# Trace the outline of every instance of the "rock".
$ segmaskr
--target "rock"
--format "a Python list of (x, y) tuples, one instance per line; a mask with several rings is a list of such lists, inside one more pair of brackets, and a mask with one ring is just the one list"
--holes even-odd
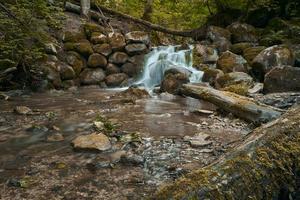
[(56, 55), (57, 55), (57, 50), (54, 44), (52, 43), (48, 43), (46, 44), (45, 45), (45, 51), (47, 54)]
[(247, 61), (250, 65), (252, 65), (253, 59), (261, 52), (265, 49), (267, 48), (263, 46), (257, 46), (255, 47), (250, 47), (243, 50), (243, 56)]
[(118, 64), (122, 64), (126, 63), (126, 62), (128, 59), (128, 55), (126, 53), (122, 52), (116, 52), (109, 57), (109, 62), (111, 63)]
[(282, 109), (287, 109), (291, 107), (295, 104), (299, 104), (300, 102), (300, 93), (289, 92), (285, 92), (283, 93), (274, 93), (268, 94), (261, 96), (256, 96), (255, 99), (256, 100), (264, 104), (276, 107)]
[(101, 33), (97, 32), (93, 32), (91, 36), (91, 37), (90, 41), (94, 44), (101, 44), (106, 43), (108, 39), (107, 40), (107, 36)]
[(144, 44), (129, 44), (127, 45), (126, 45), (125, 49), (129, 56), (130, 55), (134, 55), (143, 54), (147, 53), (148, 50), (146, 45)]
[(167, 92), (171, 94), (178, 94), (180, 89), (182, 85), (189, 82), (189, 78), (186, 74), (182, 73), (174, 73), (168, 72), (167, 74), (166, 72), (160, 88), (161, 92)]
[(89, 56), (93, 53), (93, 50), (90, 43), (87, 41), (81, 41), (83, 42), (73, 43), (65, 43), (64, 48), (66, 49), (64, 50), (71, 51), (75, 51), (79, 53), (81, 55), (87, 58)]
[(47, 62), (45, 65), (41, 66), (42, 71), (45, 73), (47, 81), (55, 88), (60, 88), (62, 83), (60, 74), (57, 68), (55, 63), (53, 62)]
[(132, 153), (128, 153), (126, 154), (121, 156), (121, 158), (120, 162), (127, 165), (131, 165), (136, 166), (143, 165), (145, 161), (143, 157)]
[(248, 90), (248, 93), (251, 94), (255, 94), (259, 93), (263, 91), (264, 85), (263, 83), (255, 83), (253, 87)]
[(105, 74), (103, 70), (99, 68), (95, 69), (87, 69), (89, 68), (85, 69), (84, 70), (80, 75), (80, 80), (82, 84), (87, 85), (91, 85), (100, 84), (105, 78)]
[(81, 71), (82, 71), (84, 67), (85, 69), (85, 61), (77, 52), (72, 51), (68, 52), (67, 51), (66, 58), (66, 62), (73, 67), (74, 72), (75, 70), (76, 75), (79, 75)]
[(254, 85), (253, 84), (253, 78), (247, 74), (243, 72), (233, 72), (225, 74), (224, 75), (217, 78), (216, 81), (215, 86), (218, 88), (224, 88), (233, 85), (242, 84), (250, 86)]
[(76, 84), (74, 80), (66, 80), (62, 82), (62, 85), (64, 89), (68, 89), (72, 87), (76, 86)]
[(235, 22), (227, 27), (227, 29), (231, 32), (232, 42), (235, 43), (245, 42), (256, 43), (258, 40), (256, 29), (251, 25), (243, 23)]
[(96, 45), (93, 47), (94, 51), (95, 52), (103, 55), (107, 57), (108, 56), (112, 53), (112, 49), (110, 45), (111, 44), (103, 43), (105, 44), (100, 44)]
[(116, 74), (121, 72), (121, 69), (117, 66), (115, 64), (109, 63), (106, 68), (106, 75)]
[(105, 82), (107, 85), (107, 86), (111, 87), (115, 87), (120, 86), (123, 82), (127, 80), (128, 78), (127, 74), (123, 73), (119, 73), (117, 74), (112, 74), (108, 76), (105, 78)]
[(136, 88), (130, 88), (126, 90), (121, 92), (119, 96), (123, 97), (124, 98), (133, 98), (137, 99), (146, 98), (150, 97), (149, 93), (144, 89)]
[(231, 33), (227, 30), (223, 28), (215, 26), (210, 26), (209, 28), (208, 26), (207, 33), (207, 38), (214, 42), (219, 41), (221, 39), (225, 39), (229, 41), (231, 40)]
[(107, 60), (106, 57), (103, 56), (103, 55), (96, 53), (95, 53), (91, 55), (90, 56), (88, 60), (88, 64), (87, 62), (88, 67), (93, 68), (101, 67), (101, 68), (105, 69), (107, 64)]
[(72, 67), (62, 62), (59, 62), (57, 66), (60, 73), (60, 75), (62, 80), (70, 80), (75, 78), (76, 76), (75, 72)]
[(47, 141), (50, 142), (57, 142), (64, 141), (64, 136), (62, 134), (58, 133), (55, 133), (47, 136)]
[(104, 27), (101, 26), (97, 24), (91, 23), (85, 23), (87, 24), (83, 24), (85, 25), (83, 26), (86, 37), (90, 39), (92, 36), (92, 34), (96, 32), (97, 33), (101, 33), (105, 34), (107, 32)]
[(14, 112), (17, 114), (22, 115), (32, 114), (33, 113), (31, 109), (29, 107), (23, 106), (17, 106), (14, 108)]
[(82, 150), (90, 150), (105, 151), (110, 149), (111, 148), (111, 144), (109, 138), (105, 135), (101, 133), (92, 133), (94, 134), (78, 136), (77, 138), (72, 141), (72, 144), (75, 149)]
[(110, 36), (109, 37), (108, 39), (113, 51), (118, 51), (124, 49), (124, 48), (126, 45), (125, 39), (123, 35), (119, 33), (112, 33), (108, 35)]
[(121, 69), (123, 73), (127, 74), (128, 76), (133, 77), (138, 76), (136, 75), (140, 74), (141, 70), (142, 69), (134, 64), (130, 63), (124, 63), (126, 64), (122, 65)]
[(164, 76), (167, 76), (169, 74), (176, 74), (180, 73), (187, 77), (187, 79), (191, 76), (192, 72), (185, 68), (180, 67), (176, 66), (173, 66), (171, 67), (167, 70), (164, 72)]
[(275, 67), (268, 72), (265, 76), (264, 85), (264, 92), (267, 93), (284, 92), (295, 91), (300, 92), (300, 68), (296, 68), (291, 66), (277, 66), (279, 67)]
[(231, 46), (232, 45), (230, 41), (224, 38), (222, 38), (214, 42), (213, 43), (213, 44), (217, 49), (219, 53), (222, 53), (227, 51), (230, 50)]
[(147, 45), (151, 44), (150, 43), (150, 38), (148, 34), (144, 32), (138, 31), (132, 31), (134, 32), (130, 32), (125, 35), (125, 37), (128, 43), (143, 43)]
[(143, 69), (145, 57), (144, 55), (137, 55), (130, 57), (128, 60), (129, 62), (134, 64), (139, 70), (140, 71), (144, 70)]
[(236, 54), (241, 55), (243, 54), (244, 50), (248, 48), (253, 47), (253, 44), (245, 42), (241, 42), (243, 43), (237, 43), (232, 45), (230, 49), (230, 51)]
[(248, 71), (247, 66), (247, 61), (241, 56), (235, 54), (228, 51), (227, 51), (223, 53), (222, 53), (220, 57), (217, 62), (217, 68), (221, 70), (225, 73), (236, 72), (246, 72)]
[(66, 42), (77, 42), (83, 40), (87, 39), (86, 38), (83, 32), (74, 32), (66, 31), (63, 36), (63, 41)]
[(207, 134), (203, 133), (199, 133), (195, 135), (193, 137), (187, 136), (186, 136), (182, 139), (186, 142), (189, 142), (192, 147), (195, 148), (200, 148), (208, 146), (212, 144), (212, 141), (207, 140), (211, 137)]
[(288, 65), (293, 66), (295, 61), (295, 58), (293, 52), (288, 47), (275, 45), (264, 50), (255, 57), (253, 61), (252, 68), (251, 70), (253, 74), (259, 81), (263, 81), (264, 79), (264, 75), (269, 72), (272, 68), (277, 66)]
[(198, 64), (202, 63), (207, 64), (216, 63), (219, 57), (218, 58), (218, 54), (217, 50), (211, 47), (205, 45), (197, 44), (194, 48), (194, 56), (198, 57), (197, 65)]
[(210, 68), (206, 69), (205, 68), (204, 73), (202, 79), (203, 82), (208, 82), (210, 85), (215, 86), (215, 82), (219, 77), (224, 75), (223, 71), (218, 69)]

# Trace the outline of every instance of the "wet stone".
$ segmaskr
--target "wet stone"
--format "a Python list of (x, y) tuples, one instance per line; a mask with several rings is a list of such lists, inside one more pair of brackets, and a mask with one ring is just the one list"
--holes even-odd
[(73, 139), (72, 143), (74, 148), (80, 150), (92, 150), (105, 151), (110, 149), (111, 148), (111, 144), (108, 137), (105, 135), (101, 133), (97, 134), (98, 133), (92, 133), (94, 134), (78, 136), (74, 141)]
[(185, 136), (183, 140), (190, 143), (191, 146), (195, 148), (199, 148), (208, 146), (212, 144), (212, 141), (207, 140), (211, 137), (207, 134), (203, 133), (199, 133), (192, 137), (186, 136)]
[(23, 115), (32, 114), (32, 110), (28, 107), (24, 106), (16, 106), (14, 110), (15, 113), (21, 115)]
[(55, 134), (52, 134), (48, 136), (47, 137), (47, 141), (50, 142), (55, 142), (64, 141), (64, 136), (62, 134), (58, 133), (53, 133)]

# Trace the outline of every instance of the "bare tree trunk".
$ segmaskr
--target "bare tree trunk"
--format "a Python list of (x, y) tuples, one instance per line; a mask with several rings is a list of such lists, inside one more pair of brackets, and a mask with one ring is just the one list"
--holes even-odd
[(90, 14), (89, 14), (91, 6), (90, 0), (81, 0), (81, 14), (84, 18), (89, 19), (90, 19)]
[(144, 15), (143, 13), (142, 19), (147, 21), (151, 22), (151, 17), (153, 10), (153, 0), (147, 0), (144, 8)]

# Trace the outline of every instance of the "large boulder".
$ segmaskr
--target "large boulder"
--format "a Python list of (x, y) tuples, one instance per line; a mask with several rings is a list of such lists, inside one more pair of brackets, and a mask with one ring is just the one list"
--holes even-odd
[(94, 44), (99, 44), (106, 43), (108, 39), (107, 40), (107, 36), (101, 33), (97, 32), (93, 32), (91, 36), (91, 37), (90, 41)]
[(277, 66), (288, 65), (293, 66), (295, 62), (295, 57), (291, 49), (285, 46), (283, 46), (275, 45), (264, 50), (255, 57), (252, 64), (252, 68), (251, 70), (253, 74), (258, 80), (263, 81), (264, 79), (264, 75), (269, 72), (272, 68)]
[(298, 68), (290, 66), (278, 66), (276, 67), (275, 67), (271, 70), (265, 75), (264, 86), (264, 92), (267, 93), (283, 92), (294, 91), (300, 92), (300, 68)]
[(65, 43), (64, 48), (66, 49), (64, 50), (71, 51), (75, 51), (87, 58), (87, 57), (93, 53), (93, 50), (91, 44), (86, 40), (76, 43)]
[(79, 75), (82, 70), (85, 66), (85, 61), (77, 52), (71, 51), (66, 53), (66, 62), (73, 67), (74, 71), (75, 71), (76, 75)]
[(252, 63), (254, 58), (261, 52), (265, 49), (267, 48), (263, 46), (257, 46), (255, 47), (250, 47), (243, 50), (243, 56), (251, 66)]
[(218, 50), (219, 52), (223, 52), (229, 50), (231, 45), (230, 38), (231, 40), (231, 33), (227, 30), (223, 28), (215, 26), (209, 26), (207, 30), (207, 39), (209, 39)]
[(239, 23), (237, 22), (228, 26), (227, 29), (231, 32), (232, 42), (234, 43), (247, 42), (254, 43), (258, 41), (257, 32), (256, 34), (256, 29), (251, 25), (243, 23)]
[(109, 62), (111, 63), (118, 64), (122, 64), (126, 63), (126, 62), (128, 59), (128, 55), (126, 53), (122, 52), (116, 52), (109, 57)]
[(204, 70), (204, 73), (202, 79), (203, 82), (208, 82), (211, 86), (215, 86), (216, 79), (217, 79), (225, 74), (222, 72), (224, 71), (217, 69), (212, 68), (208, 68)]
[(146, 45), (141, 43), (140, 44), (138, 43), (134, 44), (128, 44), (125, 48), (126, 52), (130, 55), (144, 54), (147, 53), (148, 50)]
[(215, 86), (218, 88), (223, 88), (228, 87), (232, 85), (242, 84), (244, 85), (253, 86), (253, 78), (249, 75), (243, 72), (231, 72), (218, 77), (216, 80)]
[(108, 41), (109, 39), (109, 43), (111, 46), (113, 51), (118, 51), (124, 49), (125, 45), (126, 47), (126, 42), (124, 36), (120, 33), (111, 33), (110, 35), (109, 33)]
[(119, 86), (125, 81), (128, 79), (128, 75), (124, 73), (120, 73), (116, 74), (112, 74), (106, 77), (105, 80), (106, 85), (110, 87), (115, 87)]
[(220, 57), (217, 62), (217, 68), (221, 70), (225, 73), (236, 72), (246, 72), (248, 71), (247, 67), (248, 67), (247, 61), (242, 57), (243, 56), (237, 55), (229, 51), (225, 51), (227, 52), (222, 53)]
[(202, 63), (207, 64), (216, 63), (219, 57), (218, 58), (218, 53), (216, 49), (212, 47), (205, 45), (198, 44), (196, 45), (195, 45), (193, 53), (194, 55), (192, 56), (196, 57), (193, 59), (198, 61), (197, 62), (196, 64), (198, 64)]
[(182, 85), (188, 83), (189, 81), (189, 73), (183, 70), (181, 70), (178, 68), (171, 68), (164, 73), (164, 77), (160, 88), (161, 92), (167, 92), (171, 94), (178, 94), (180, 89)]
[(106, 75), (116, 74), (121, 72), (121, 69), (117, 66), (115, 64), (109, 63), (106, 68)]
[(80, 75), (80, 80), (83, 85), (91, 85), (100, 84), (103, 80), (104, 82), (105, 76), (106, 76), (104, 71), (100, 68), (92, 69), (87, 68), (83, 70), (83, 71)]
[(89, 66), (87, 67), (94, 68), (100, 67), (102, 68), (106, 68), (107, 62), (106, 56), (105, 58), (103, 55), (96, 53), (93, 54), (89, 57), (87, 65)]
[(75, 149), (82, 150), (91, 150), (104, 151), (109, 150), (112, 146), (110, 141), (108, 137), (105, 135), (101, 133), (94, 133), (92, 134), (79, 136), (72, 141), (73, 146)]
[(112, 53), (112, 49), (110, 44), (105, 43), (103, 44), (98, 44), (93, 46), (94, 52), (97, 53), (101, 54), (107, 57), (108, 56)]
[(61, 79), (64, 80), (70, 80), (75, 78), (76, 76), (76, 74), (72, 67), (62, 62), (58, 62), (60, 63), (57, 63), (57, 67), (60, 73)]
[(207, 33), (207, 38), (212, 41), (214, 42), (224, 38), (230, 41), (231, 37), (231, 33), (227, 30), (223, 28), (215, 26), (210, 26), (209, 28), (208, 26)]
[(62, 82), (59, 70), (58, 69), (55, 62), (47, 62), (46, 64), (41, 66), (42, 71), (45, 73), (47, 81), (50, 83), (50, 87), (55, 87), (53, 88), (59, 89), (61, 87), (62, 83)]
[(150, 38), (148, 34), (144, 32), (138, 31), (132, 31), (134, 32), (130, 32), (125, 35), (125, 37), (128, 43), (143, 43), (147, 45), (151, 44), (150, 43)]

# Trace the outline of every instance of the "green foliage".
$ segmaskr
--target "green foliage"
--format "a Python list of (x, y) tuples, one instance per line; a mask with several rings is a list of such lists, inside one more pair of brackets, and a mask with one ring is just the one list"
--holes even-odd
[(20, 66), (29, 66), (36, 61), (44, 57), (44, 44), (50, 40), (49, 33), (49, 29), (59, 29), (62, 18), (62, 10), (57, 7), (48, 5), (46, 0), (19, 0), (17, 1), (9, 1), (5, 3), (0, 3), (4, 6), (0, 10), (0, 59), (1, 63), (7, 65), (0, 68), (22, 65)]

